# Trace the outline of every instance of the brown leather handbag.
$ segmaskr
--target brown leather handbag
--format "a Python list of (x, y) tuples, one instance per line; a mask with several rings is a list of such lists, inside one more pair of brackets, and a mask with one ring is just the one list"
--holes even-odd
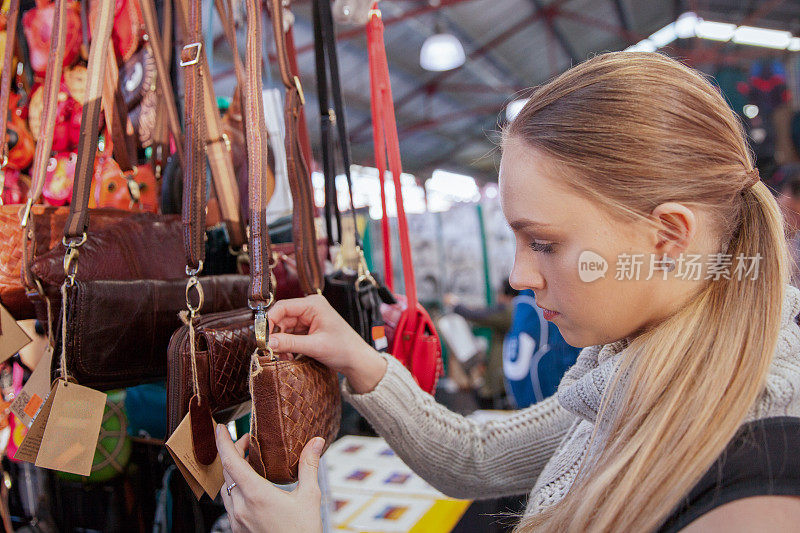
[[(0, 205), (0, 303), (18, 320), (35, 317), (34, 305), (28, 300), (23, 282), (23, 251), (26, 244), (30, 244), (31, 249), (39, 252), (47, 250), (61, 239), (60, 227), (65, 219), (67, 209), (33, 205), (40, 199), (44, 185), (44, 173), (38, 181), (34, 180), (30, 188), (27, 204)], [(12, 0), (9, 7), (6, 32), (7, 40), (3, 54), (3, 68), (0, 80), (0, 131), (5, 132), (8, 124), (8, 113), (11, 90), (12, 67), (19, 16), (19, 0)], [(8, 153), (8, 137), (3, 135), (0, 159), (4, 160)], [(21, 222), (26, 213), (30, 219), (29, 229), (30, 239), (23, 239), (25, 223)], [(51, 62), (56, 62), (51, 53)], [(56, 67), (61, 70), (60, 62)], [(48, 131), (45, 127), (45, 138)], [(52, 138), (52, 127), (49, 132)]]
[[(39, 259), (32, 269), (40, 274), (39, 280), (54, 288), (60, 285), (62, 324), (56, 335), (57, 343), (63, 343), (65, 358), (53, 366), (64, 378), (71, 378), (84, 385), (103, 390), (128, 386), (167, 377), (167, 351), (171, 332), (181, 324), (177, 313), (186, 303), (185, 267), (181, 256), (183, 225), (177, 217), (159, 216), (148, 213), (128, 213), (126, 218), (95, 233), (87, 234), (89, 187), (99, 124), (101, 85), (96, 80), (101, 80), (109, 48), (100, 36), (109, 34), (112, 11), (108, 2), (100, 7), (98, 30), (95, 34), (101, 45), (91, 47), (89, 58), (90, 71), (99, 75), (89, 77), (87, 88), (88, 100), (85, 108), (73, 199), (64, 232), (63, 262), (57, 261), (62, 249), (55, 249), (48, 255)], [(219, 311), (239, 307), (245, 304), (248, 279), (244, 276), (215, 276), (196, 281), (208, 309)]]
[[(171, 433), (187, 412), (192, 418), (195, 457), (203, 464), (210, 464), (216, 456), (212, 426), (206, 419), (212, 416), (217, 422), (224, 422), (248, 407), (257, 409), (252, 422), (251, 457), (264, 458), (253, 465), (258, 472), (274, 482), (285, 483), (296, 479), (299, 452), (311, 437), (321, 435), (330, 443), (338, 431), (341, 404), (336, 373), (302, 355), (282, 359), (266, 354), (267, 308), (274, 299), (274, 287), (270, 269), (271, 254), (266, 216), (266, 158), (267, 148), (261, 91), (260, 5), (254, 0), (248, 4), (247, 86), (245, 102), (250, 193), (250, 275), (249, 308), (225, 314), (200, 316), (173, 335), (170, 351), (170, 374), (168, 394), (169, 429)], [(305, 294), (319, 292), (322, 280), (312, 224), (309, 246), (295, 245), (301, 272), (320, 272), (319, 277), (299, 276)], [(311, 208), (301, 202), (311, 198), (295, 194), (295, 209), (303, 219), (311, 216)], [(189, 37), (199, 38), (199, 2), (195, 3), (191, 20)], [(287, 130), (287, 143), (297, 134)], [(252, 402), (249, 387), (258, 398)], [(294, 173), (289, 173), (292, 180), (301, 179)]]

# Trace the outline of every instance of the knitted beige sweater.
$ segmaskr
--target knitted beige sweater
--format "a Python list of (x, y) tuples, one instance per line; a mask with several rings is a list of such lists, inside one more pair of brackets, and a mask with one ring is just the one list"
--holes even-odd
[[(503, 418), (480, 423), (451, 412), (419, 388), (408, 371), (392, 356), (384, 356), (388, 362), (386, 374), (372, 391), (364, 394), (354, 394), (346, 380), (342, 385), (343, 394), (414, 471), (433, 486), (452, 498), (481, 499), (530, 493), (526, 514), (534, 513), (559, 501), (570, 488), (586, 450), (602, 395), (626, 342), (618, 341), (610, 344), (583, 348), (575, 364), (564, 377), (555, 396)], [(747, 417), (747, 421), (776, 416), (800, 416), (800, 329), (794, 320), (800, 311), (800, 290), (787, 285), (783, 306), (781, 333), (765, 389)]]

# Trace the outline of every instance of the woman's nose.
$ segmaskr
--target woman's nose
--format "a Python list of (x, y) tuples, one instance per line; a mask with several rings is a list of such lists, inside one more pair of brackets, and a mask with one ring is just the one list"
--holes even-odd
[(545, 280), (537, 268), (529, 262), (515, 258), (514, 264), (509, 279), (510, 285), (516, 290), (523, 290), (527, 289), (536, 290), (542, 290), (545, 286)]

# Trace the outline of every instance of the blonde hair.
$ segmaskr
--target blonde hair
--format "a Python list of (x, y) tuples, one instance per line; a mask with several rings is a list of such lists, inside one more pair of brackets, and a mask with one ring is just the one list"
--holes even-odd
[[(615, 381), (605, 395), (591, 447), (593, 453), (584, 462), (573, 486), (561, 502), (521, 521), (516, 531), (651, 531), (658, 528), (726, 447), (763, 388), (778, 337), (783, 296), (788, 277), (788, 256), (782, 216), (776, 201), (763, 183), (744, 188), (754, 164), (741, 124), (715, 87), (695, 70), (657, 53), (618, 52), (596, 56), (535, 89), (527, 105), (503, 134), (521, 140), (569, 170), (563, 173), (565, 181), (579, 192), (606, 205), (613, 214), (623, 217), (647, 217), (657, 205), (670, 200), (700, 207), (711, 215), (722, 253), (747, 257), (761, 256), (757, 278), (709, 280), (684, 308), (633, 339), (624, 353)], [(609, 405), (610, 396), (622, 400)]]

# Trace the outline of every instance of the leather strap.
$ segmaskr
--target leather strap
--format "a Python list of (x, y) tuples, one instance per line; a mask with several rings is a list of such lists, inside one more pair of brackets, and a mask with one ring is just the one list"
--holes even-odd
[(261, 4), (259, 0), (247, 0), (247, 39), (245, 69), (246, 79), (244, 104), (245, 110), (244, 119), (247, 141), (250, 226), (249, 242), (251, 282), (249, 292), (250, 306), (263, 311), (272, 303), (272, 288), (270, 272), (270, 260), (271, 256), (267, 215), (268, 140), (263, 106), (262, 53)]
[[(205, 149), (211, 169), (214, 187), (222, 216), (227, 228), (232, 248), (240, 248), (246, 243), (246, 223), (240, 211), (240, 195), (229, 147), (229, 142), (223, 134), (222, 123), (217, 104), (212, 79), (206, 58), (204, 54), (199, 59), (197, 64), (202, 85), (202, 107), (190, 108), (186, 102), (184, 112), (198, 115), (197, 120), (202, 120), (205, 127)], [(179, 0), (175, 6), (184, 35), (189, 35), (189, 24), (185, 15), (188, 11), (188, 0)]]
[[(153, 133), (152, 152), (151, 158), (156, 178), (161, 184), (162, 169), (170, 152), (170, 135), (172, 123), (168, 115), (170, 113), (168, 99), (173, 105), (175, 120), (178, 120), (174, 100), (174, 92), (169, 91), (165, 94), (163, 87), (163, 82), (159, 80), (159, 84), (157, 88), (158, 99), (155, 125)], [(165, 67), (170, 64), (172, 48), (172, 27), (173, 23), (172, 12), (172, 0), (164, 0), (162, 11), (162, 25), (160, 38), (162, 43), (161, 54)], [(176, 139), (176, 146), (182, 147), (181, 139)], [(157, 52), (153, 47), (154, 60)], [(178, 134), (180, 135), (180, 124), (178, 123)], [(142, 5), (143, 15), (146, 8)], [(168, 80), (170, 87), (172, 80)]]
[(324, 282), (322, 270), (317, 253), (316, 229), (314, 223), (314, 212), (313, 195), (308, 167), (300, 141), (301, 115), (304, 99), (299, 78), (292, 71), (288, 53), (283, 25), (283, 8), (281, 0), (271, 0), (273, 30), (279, 67), (282, 81), (286, 90), (284, 107), (285, 123), (285, 144), (289, 183), (293, 198), (293, 236), (298, 262), (298, 273), (301, 286), (306, 295), (321, 291)]
[(122, 172), (126, 174), (134, 171), (136, 150), (126, 106), (119, 88), (119, 70), (112, 42), (108, 40), (107, 47), (105, 72), (102, 96), (102, 108), (104, 109), (107, 129), (111, 133), (113, 155)]
[[(93, 41), (96, 45), (90, 46), (86, 80), (86, 99), (82, 110), (81, 129), (77, 152), (77, 158), (70, 210), (64, 230), (65, 239), (80, 239), (84, 236), (89, 220), (88, 206), (98, 138), (102, 96), (108, 56), (114, 57), (110, 39), (113, 25), (115, 6), (113, 0), (100, 0), (99, 7), (93, 27)], [(58, 64), (61, 64), (64, 46), (59, 47)], [(46, 129), (54, 121), (42, 119)], [(46, 138), (52, 140), (52, 130)], [(42, 138), (36, 148), (38, 153)], [(47, 149), (49, 154), (50, 146), (48, 141)], [(34, 173), (38, 170), (34, 166)]]
[[(394, 183), (403, 271), (408, 304), (407, 309), (416, 309), (418, 303), (408, 230), (408, 225), (403, 203), (401, 184), (402, 170), (396, 122), (383, 35), (383, 25), (380, 12), (374, 3), (367, 25), (367, 35), (371, 88), (372, 113), (375, 157), (382, 187), (386, 168), (386, 155)], [(386, 255), (386, 272), (391, 272), (391, 255)], [(388, 239), (388, 224), (384, 224), (384, 244)], [(388, 218), (384, 207), (383, 219), (388, 222)]]
[[(301, 151), (306, 162), (313, 162), (314, 160), (311, 147), (304, 106), (301, 106), (299, 113), (299, 125), (298, 134)], [(299, 68), (297, 62), (297, 54), (294, 42), (294, 37), (293, 26), (290, 26), (288, 30), (285, 34), (285, 46), (291, 71), (294, 76), (299, 76)]]
[(191, 0), (188, 4), (186, 43), (181, 53), (181, 65), (184, 69), (184, 108), (185, 142), (184, 189), (182, 213), (187, 268), (196, 273), (202, 272), (202, 264), (205, 257), (204, 233), (205, 229), (206, 181), (205, 127), (204, 118), (201, 108), (203, 104), (203, 75), (200, 65), (200, 61), (204, 54), (202, 28), (202, 4), (200, 0)]
[(232, 51), (234, 67), (234, 71), (237, 81), (237, 91), (246, 86), (246, 77), (245, 68), (240, 56), (237, 44), (236, 31), (232, 6), (229, 0), (214, 0), (215, 5), (221, 21), (225, 37)]
[[(176, 144), (176, 153), (182, 168), (185, 168), (185, 158), (180, 120), (174, 97), (175, 92), (173, 88), (168, 65), (171, 34), (170, 26), (165, 24), (164, 40), (157, 25), (157, 18), (153, 0), (140, 0), (145, 27), (150, 41), (157, 72), (158, 85), (161, 97), (161, 101), (166, 109), (166, 117), (168, 125)], [(165, 10), (172, 4), (165, 1)], [(172, 18), (166, 14), (165, 12), (165, 19)]]
[(2, 146), (0, 149), (0, 172), (4, 168), (7, 162), (8, 150), (8, 142), (6, 132), (8, 117), (8, 112), (11, 88), (11, 81), (16, 71), (13, 67), (13, 59), (15, 48), (16, 36), (16, 32), (19, 16), (20, 0), (11, 0), (7, 15), (6, 40), (2, 63), (2, 74), (0, 77), (0, 131), (2, 134)]
[[(55, 116), (62, 73), (62, 66), (66, 43), (66, 6), (67, 0), (56, 0), (55, 4), (53, 25), (51, 34), (50, 49), (43, 88), (42, 130), (36, 145), (31, 175), (32, 181), (29, 194), (28, 205), (38, 201), (43, 190), (47, 166), (49, 161), (55, 124)], [(31, 222), (30, 217), (23, 216), (23, 220), (28, 226)], [(6, 46), (7, 50), (14, 48)]]
[[(323, 159), (323, 170), (325, 178), (325, 217), (329, 244), (342, 241), (342, 226), (335, 184), (336, 170), (334, 155), (335, 144), (331, 134), (331, 129), (335, 124), (338, 134), (340, 151), (349, 193), (351, 214), (355, 230), (355, 242), (357, 247), (362, 248), (353, 201), (353, 192), (350, 166), (351, 162), (349, 139), (347, 132), (335, 40), (335, 33), (330, 3), (328, 0), (313, 0), (313, 19), (315, 38), (315, 49), (317, 89), (320, 114), (321, 139)], [(328, 80), (329, 76), (334, 109), (329, 109), (328, 94)], [(336, 240), (333, 239), (333, 222), (334, 218), (336, 222)]]

